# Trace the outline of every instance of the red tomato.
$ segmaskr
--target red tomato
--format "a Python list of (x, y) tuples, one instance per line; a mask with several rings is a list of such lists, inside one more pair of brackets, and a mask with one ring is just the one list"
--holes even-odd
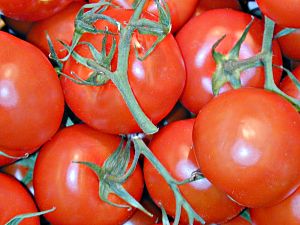
[[(132, 47), (129, 59), (128, 78), (133, 92), (142, 109), (149, 118), (156, 124), (166, 116), (172, 109), (181, 95), (184, 86), (185, 78), (185, 70), (183, 61), (175, 40), (172, 35), (168, 35), (151, 54), (146, 60), (142, 61), (136, 58), (133, 47)], [(82, 120), (89, 125), (104, 132), (113, 133), (131, 133), (140, 131), (140, 129), (132, 116), (119, 92), (114, 84), (110, 81), (100, 87), (79, 85), (64, 77), (62, 80), (62, 85), (66, 100), (72, 111)], [(72, 57), (65, 65), (63, 72), (70, 75), (72, 71), (83, 79), (87, 79), (93, 71), (78, 63)], [(155, 38), (149, 35), (145, 35), (135, 34), (132, 43), (137, 42), (142, 46), (139, 50), (147, 49), (152, 45)], [(111, 10), (106, 13), (120, 21), (128, 21), (133, 13), (133, 10)], [(93, 44), (97, 49), (101, 49), (103, 35), (85, 35), (80, 41), (87, 41)], [(81, 45), (75, 49), (79, 54), (86, 57), (91, 57), (91, 54), (87, 46)], [(117, 32), (115, 27), (104, 21), (100, 21), (96, 26), (102, 29), (109, 25), (110, 30)], [(117, 66), (114, 58), (112, 66), (113, 69)], [(155, 19), (147, 13), (148, 18)]]
[[(251, 223), (244, 218), (240, 216), (237, 217), (227, 222), (222, 224), (223, 225), (251, 225)], [(266, 225), (265, 223), (264, 225)]]
[[(165, 0), (165, 1), (168, 5), (170, 12), (172, 27), (172, 32), (175, 32), (186, 23), (193, 13), (194, 10), (196, 6), (198, 0), (187, 0), (183, 1), (173, 0)], [(154, 0), (148, 0), (145, 5), (145, 10), (155, 15), (158, 15), (157, 6)], [(132, 9), (132, 4), (136, 1), (134, 0), (113, 0), (112, 3), (127, 9)], [(95, 2), (99, 2), (99, 0), (90, 0), (88, 1), (92, 3)]]
[[(102, 133), (91, 128), (85, 125), (76, 125), (62, 130), (50, 141), (44, 146), (39, 154), (35, 165), (33, 182), (37, 204), (41, 210), (47, 209), (55, 206), (57, 210), (44, 216), (53, 225), (72, 225), (95, 224), (108, 225), (123, 224), (135, 211), (124, 208), (118, 208), (110, 205), (102, 201), (98, 196), (99, 184), (98, 178), (92, 170), (86, 166), (71, 162), (74, 161), (82, 161), (91, 162), (96, 164), (102, 166), (104, 162), (117, 148), (120, 142), (121, 138), (117, 136)], [(126, 190), (136, 199), (140, 199), (143, 191), (143, 181), (141, 168), (138, 166), (132, 176), (123, 185)], [(126, 204), (120, 198), (113, 194), (109, 196), (109, 200), (118, 204)]]
[(203, 173), (212, 183), (225, 192), (240, 204), (249, 207), (263, 207), (273, 205), (288, 197), (300, 184), (300, 116), (293, 106), (279, 95), (262, 89), (245, 88), (227, 92), (218, 96), (208, 103), (199, 113), (196, 120), (193, 132), (193, 138), (196, 156)]
[[(288, 76), (287, 76), (281, 81), (280, 85), (280, 89), (287, 94), (291, 96), (300, 100), (300, 92), (296, 86)], [(300, 66), (298, 66), (293, 72), (293, 73), (298, 80), (300, 80)]]
[(206, 11), (214, 9), (225, 8), (230, 8), (238, 10), (242, 9), (241, 8), (241, 7), (238, 0), (212, 0), (214, 1), (208, 0), (198, 0), (198, 3), (195, 11), (194, 12), (194, 16), (197, 16), (201, 14)]
[(74, 0), (49, 0), (45, 1), (37, 0), (26, 1), (22, 0), (0, 0), (0, 11), (7, 17), (9, 17), (17, 20), (30, 21), (35, 21), (39, 20), (44, 19), (58, 12), (68, 5), (68, 4), (72, 2)]
[(279, 25), (285, 27), (289, 27), (300, 28), (300, 21), (298, 17), (300, 13), (300, 5), (298, 0), (287, 0), (283, 2), (279, 0), (257, 0), (257, 5), (258, 3), (259, 7), (263, 14), (267, 16), (273, 20)]
[(300, 224), (300, 189), (297, 190), (297, 191), (288, 198), (280, 203), (276, 205), (266, 208), (264, 208), (250, 209), (251, 218), (253, 222), (253, 224), (258, 225), (296, 225)]
[(136, 210), (136, 211), (130, 219), (123, 224), (124, 225), (151, 225), (156, 222), (161, 221), (161, 210), (154, 204), (152, 200), (146, 197), (142, 199), (141, 203), (147, 210), (153, 214), (153, 217), (151, 217), (147, 215), (141, 211), (140, 210)]
[[(300, 30), (297, 29), (296, 31), (292, 33), (281, 37), (277, 39), (279, 43), (283, 54), (287, 57), (293, 60), (300, 60)], [(276, 33), (283, 29), (278, 26), (276, 26), (275, 29)]]
[[(36, 206), (30, 194), (17, 180), (10, 176), (0, 173), (0, 200), (1, 198), (0, 205), (0, 210), (1, 214), (0, 219), (0, 224), (3, 225), (9, 221), (16, 216), (27, 213), (33, 213), (37, 212)], [(40, 224), (38, 216), (32, 218), (24, 219), (19, 225), (38, 225)]]
[[(25, 152), (33, 152), (52, 137), (59, 127), (62, 119), (64, 108), (64, 102), (62, 90), (56, 73), (51, 64), (41, 51), (32, 45), (4, 32), (0, 32), (0, 107), (0, 125), (2, 128), (0, 134), (0, 149), (8, 154), (13, 155), (23, 156)], [(0, 162), (7, 161), (6, 159), (2, 161), (0, 156)]]
[[(174, 122), (162, 128), (157, 134), (155, 134), (149, 146), (153, 153), (176, 180), (183, 180), (189, 178), (193, 172), (199, 168), (194, 155), (192, 139), (192, 131), (195, 120), (193, 119)], [(191, 183), (179, 186), (181, 192), (186, 199), (197, 213), (208, 223), (215, 223), (224, 222), (236, 216), (243, 208), (232, 201), (222, 192), (217, 189), (206, 179), (202, 179)], [(155, 169), (148, 160), (145, 159), (144, 166), (144, 172), (145, 182), (150, 195), (157, 204), (161, 203), (169, 215), (173, 217), (175, 216), (175, 199), (171, 190), (163, 178)], [(188, 218), (186, 213), (182, 213), (181, 223), (188, 223)]]
[[(229, 9), (217, 9), (208, 11), (197, 17), (192, 18), (179, 32), (176, 37), (184, 59), (187, 71), (187, 82), (181, 100), (184, 106), (194, 113), (197, 113), (213, 97), (211, 79), (216, 67), (216, 65), (211, 53), (213, 44), (225, 34), (227, 35), (217, 48), (218, 52), (225, 54), (229, 52), (240, 37), (244, 29), (251, 20), (251, 16), (245, 13)], [(240, 59), (248, 58), (260, 52), (263, 35), (263, 24), (260, 20), (255, 19), (253, 24), (245, 41), (242, 45), (240, 53)], [(252, 68), (245, 71), (241, 74), (242, 86), (260, 87), (264, 87), (264, 70), (262, 66), (258, 68)], [(282, 61), (280, 50), (277, 42), (273, 41), (274, 64), (281, 65)], [(276, 83), (280, 83), (281, 71), (277, 69), (273, 71)], [(223, 92), (231, 89), (231, 85), (227, 84), (220, 90)]]
[(79, 10), (84, 4), (80, 2), (74, 2), (61, 11), (51, 17), (41, 21), (36, 22), (32, 27), (27, 35), (27, 40), (38, 47), (48, 56), (50, 52), (48, 43), (46, 37), (46, 32), (48, 33), (52, 41), (57, 54), (59, 58), (64, 57), (67, 53), (64, 48), (62, 44), (60, 44), (58, 40), (60, 40), (68, 44), (72, 41), (73, 33), (75, 28), (74, 26), (75, 18)]

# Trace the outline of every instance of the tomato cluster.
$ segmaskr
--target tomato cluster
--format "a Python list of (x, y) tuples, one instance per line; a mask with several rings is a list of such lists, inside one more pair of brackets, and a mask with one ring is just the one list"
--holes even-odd
[(284, 9), (282, 2), (267, 0), (248, 1), (166, 0), (62, 0), (42, 1), (0, 0), (1, 23), (0, 40), (0, 185), (0, 225), (18, 224), (23, 225), (138, 225), (171, 224), (190, 225), (194, 224), (259, 225), (300, 225), (300, 67), (297, 62), (300, 58), (300, 21), (297, 17), (300, 5), (297, 1), (288, 0)]

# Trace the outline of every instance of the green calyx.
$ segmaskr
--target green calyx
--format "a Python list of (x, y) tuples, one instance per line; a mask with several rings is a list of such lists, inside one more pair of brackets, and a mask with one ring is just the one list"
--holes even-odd
[(10, 155), (2, 151), (0, 151), (0, 156), (1, 156), (12, 159), (17, 160), (21, 159), (25, 159), (29, 157), (29, 153), (25, 153), (24, 156), (16, 156), (18, 157)]

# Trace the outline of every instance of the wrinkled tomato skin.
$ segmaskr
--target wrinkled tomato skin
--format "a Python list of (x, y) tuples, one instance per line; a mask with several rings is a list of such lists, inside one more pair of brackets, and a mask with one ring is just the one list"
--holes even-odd
[[(0, 224), (6, 224), (10, 220), (16, 216), (27, 213), (34, 213), (38, 212), (37, 208), (30, 194), (17, 180), (10, 176), (2, 173), (0, 173), (0, 200), (1, 198), (0, 205), (0, 210), (1, 214), (0, 219)], [(38, 216), (31, 218), (25, 219), (18, 225), (38, 225), (40, 224)], [(50, 209), (53, 207), (49, 208)]]
[[(105, 134), (95, 130), (85, 125), (77, 125), (65, 128), (55, 135), (55, 137), (43, 147), (39, 154), (35, 165), (33, 181), (36, 201), (40, 209), (42, 210), (55, 206), (57, 210), (44, 216), (53, 225), (72, 225), (95, 224), (107, 225), (122, 224), (133, 214), (134, 210), (129, 210), (126, 208), (118, 208), (103, 202), (98, 195), (99, 185), (98, 179), (94, 172), (86, 166), (75, 163), (72, 161), (80, 161), (91, 162), (96, 164), (102, 166), (104, 162), (117, 148), (121, 140), (120, 136)], [(123, 185), (126, 190), (137, 200), (141, 198), (143, 190), (143, 179), (141, 169), (138, 165), (134, 173)], [(109, 200), (118, 204), (124, 204), (126, 203), (115, 195), (111, 194)]]
[(300, 184), (300, 118), (298, 113), (290, 103), (280, 96), (276, 94), (262, 89), (248, 88), (244, 88), (227, 92), (218, 96), (208, 103), (198, 114), (193, 131), (193, 141), (195, 148), (196, 157), (204, 175), (208, 179), (217, 187), (224, 191), (236, 201), (242, 205), (253, 208), (260, 207), (266, 207), (278, 203), (286, 198), (296, 190)]
[[(183, 60), (175, 40), (171, 34), (166, 37), (152, 53), (143, 62), (136, 58), (133, 47), (133, 45), (129, 57), (128, 77), (131, 88), (136, 98), (142, 109), (155, 125), (164, 118), (172, 109), (178, 100), (183, 90), (186, 76)], [(89, 125), (104, 132), (117, 134), (138, 132), (140, 129), (134, 119), (121, 95), (114, 84), (110, 81), (100, 87), (81, 85), (76, 84), (67, 78), (63, 77), (61, 81), (67, 103), (76, 116)], [(91, 74), (91, 70), (76, 62), (72, 57), (66, 64), (64, 68), (64, 73), (70, 75), (72, 71), (83, 79), (87, 79)], [(133, 11), (131, 10), (111, 10), (106, 13), (120, 21), (128, 21)], [(151, 35), (144, 36), (136, 33), (133, 38), (133, 42), (138, 42), (147, 49), (150, 47), (155, 39)], [(84, 35), (81, 41), (88, 41), (94, 44), (96, 48), (101, 49), (101, 41), (102, 35)], [(80, 45), (76, 50), (81, 56), (90, 57), (90, 53), (87, 46)], [(111, 28), (109, 23), (99, 22), (97, 26), (104, 29), (105, 24)], [(112, 68), (116, 68), (116, 57), (112, 64)], [(147, 14), (148, 17), (153, 18), (153, 17)]]
[[(188, 20), (191, 17), (194, 10), (196, 6), (198, 0), (187, 0), (183, 1), (173, 0), (168, 0), (164, 1), (166, 2), (170, 11), (171, 20), (172, 28), (172, 32), (174, 33), (179, 30), (179, 28), (183, 26)], [(158, 16), (158, 12), (156, 3), (152, 0), (148, 0), (145, 4), (145, 11), (147, 11), (153, 14)], [(134, 2), (134, 0), (114, 0), (111, 2), (126, 9), (132, 9), (132, 6)], [(88, 2), (99, 2), (99, 0), (91, 0)]]
[(271, 207), (265, 208), (250, 209), (250, 214), (254, 225), (283, 225), (281, 224), (288, 225), (296, 225), (300, 224), (299, 210), (300, 200), (300, 191), (299, 189), (288, 198), (278, 204)]
[[(277, 39), (279, 43), (282, 53), (288, 58), (294, 60), (300, 61), (300, 29), (298, 29), (292, 33), (281, 37)], [(275, 32), (277, 33), (283, 29), (282, 27), (276, 26), (275, 28)]]
[(237, 10), (241, 10), (241, 7), (238, 0), (212, 0), (214, 1), (208, 0), (199, 0), (197, 4), (196, 8), (193, 15), (196, 16), (200, 15), (201, 14), (206, 11), (214, 9), (225, 8), (229, 8)]
[(21, 0), (0, 0), (0, 11), (6, 16), (17, 20), (28, 21), (36, 21), (47, 18), (48, 17), (60, 11), (61, 10), (73, 1), (74, 0), (46, 0), (48, 1), (34, 0), (27, 1)]
[[(41, 51), (32, 45), (4, 32), (0, 32), (0, 40), (1, 44), (0, 51), (0, 125), (2, 128), (0, 134), (0, 149), (8, 154), (19, 156), (24, 156), (24, 152), (32, 153), (53, 136), (59, 127), (62, 119), (64, 108), (64, 101), (63, 94), (57, 74), (51, 64)], [(0, 155), (0, 162), (10, 161), (12, 160), (2, 160)]]
[[(192, 137), (192, 132), (195, 119), (193, 119), (174, 122), (162, 128), (157, 135), (156, 133), (150, 143), (149, 147), (153, 153), (164, 166), (170, 172), (171, 176), (180, 181), (189, 178), (193, 172), (200, 168), (199, 167), (194, 156)], [(231, 201), (225, 194), (214, 187), (206, 178), (188, 184), (180, 185), (179, 188), (182, 194), (196, 212), (208, 223), (215, 223), (224, 222), (236, 216), (244, 208)], [(169, 215), (173, 217), (175, 216), (175, 199), (173, 193), (164, 179), (155, 169), (147, 159), (144, 160), (144, 176), (147, 189), (151, 197), (157, 204), (161, 203)], [(187, 215), (184, 211), (180, 222), (188, 224), (188, 219)]]
[(296, 28), (300, 28), (300, 23), (298, 15), (299, 15), (300, 11), (300, 5), (298, 0), (288, 0), (284, 1), (284, 6), (282, 1), (278, 0), (257, 0), (257, 3), (262, 13), (270, 18), (275, 21), (275, 23), (283, 27)]
[(48, 43), (46, 37), (46, 31), (50, 37), (52, 41), (55, 51), (60, 59), (67, 54), (62, 44), (58, 40), (62, 41), (67, 44), (71, 42), (75, 28), (74, 26), (75, 18), (78, 12), (83, 5), (83, 3), (79, 2), (74, 2), (69, 5), (64, 9), (56, 14), (44, 20), (39, 21), (35, 23), (31, 28), (27, 35), (27, 40), (38, 47), (48, 56), (50, 52)]
[[(222, 223), (222, 225), (251, 225), (251, 223), (244, 218), (240, 216), (237, 217), (225, 223)], [(264, 225), (266, 225), (265, 223)]]
[[(186, 67), (187, 73), (187, 79), (185, 88), (181, 97), (182, 104), (193, 113), (197, 114), (204, 105), (213, 98), (211, 81), (212, 75), (216, 69), (216, 65), (211, 53), (212, 45), (224, 35), (226, 36), (216, 49), (219, 53), (227, 54), (238, 40), (246, 27), (251, 20), (251, 15), (230, 9), (216, 9), (207, 11), (199, 16), (192, 18), (177, 34), (176, 39), (182, 52)], [(262, 21), (255, 19), (245, 40), (241, 48), (240, 55), (240, 59), (249, 58), (260, 52), (261, 48), (264, 27)], [(257, 68), (252, 68), (242, 72), (241, 77), (242, 86), (258, 87), (263, 88), (264, 84), (264, 70), (262, 66)], [(278, 65), (282, 65), (282, 56), (277, 41), (273, 41), (273, 62)], [(274, 78), (276, 83), (279, 83), (281, 75), (281, 70), (274, 69)], [(230, 85), (226, 84), (221, 89), (221, 93), (232, 89)]]
[[(280, 85), (280, 89), (288, 95), (300, 100), (300, 92), (296, 85), (293, 82), (287, 75), (281, 82)], [(297, 68), (293, 70), (293, 73), (295, 77), (299, 80), (300, 80), (300, 66), (297, 67)]]

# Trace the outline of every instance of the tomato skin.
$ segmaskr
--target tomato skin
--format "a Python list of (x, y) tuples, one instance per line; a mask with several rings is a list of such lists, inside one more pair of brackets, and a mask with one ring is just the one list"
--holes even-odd
[[(173, 0), (165, 0), (169, 8), (170, 12), (172, 28), (172, 33), (174, 33), (180, 29), (188, 20), (192, 15), (195, 8), (198, 0), (187, 0), (183, 1)], [(158, 12), (156, 3), (152, 0), (148, 0), (145, 4), (145, 11), (149, 12), (157, 16), (158, 16)], [(126, 9), (132, 9), (132, 5), (134, 2), (134, 0), (114, 0), (111, 2)], [(91, 3), (99, 2), (99, 0), (89, 0), (90, 4)]]
[(208, 103), (199, 113), (196, 120), (193, 132), (193, 140), (195, 148), (196, 157), (204, 175), (217, 187), (224, 191), (236, 201), (242, 205), (253, 208), (273, 205), (287, 198), (300, 184), (300, 118), (298, 113), (290, 103), (277, 94), (261, 89), (249, 88), (245, 88), (227, 92), (218, 96)]
[[(300, 100), (300, 92), (297, 87), (293, 82), (287, 75), (281, 82), (280, 85), (280, 89), (287, 94), (291, 96)], [(300, 66), (297, 67), (297, 68), (292, 71), (292, 72), (297, 79), (300, 80)]]
[(83, 5), (83, 3), (79, 2), (74, 2), (67, 6), (67, 7), (56, 14), (46, 19), (36, 22), (31, 28), (27, 36), (27, 40), (38, 47), (48, 56), (50, 52), (48, 43), (46, 37), (46, 32), (48, 33), (53, 43), (56, 52), (59, 58), (64, 57), (67, 53), (64, 48), (62, 44), (60, 44), (58, 40), (60, 40), (69, 45), (72, 39), (75, 27), (74, 26), (75, 18), (78, 12)]
[[(30, 194), (17, 180), (10, 176), (2, 173), (0, 173), (0, 200), (1, 198), (0, 205), (0, 210), (1, 214), (0, 219), (0, 224), (6, 224), (9, 220), (18, 215), (29, 213), (33, 213), (38, 212), (37, 208)], [(24, 219), (19, 225), (38, 225), (40, 224), (38, 216), (32, 218)]]
[[(104, 162), (117, 148), (121, 140), (120, 136), (105, 134), (95, 130), (85, 125), (76, 125), (59, 131), (56, 136), (44, 146), (39, 154), (35, 165), (33, 183), (35, 192), (35, 196), (38, 206), (42, 210), (55, 206), (57, 210), (44, 216), (53, 225), (70, 225), (95, 224), (107, 225), (122, 224), (133, 214), (133, 210), (129, 211), (125, 208), (117, 208), (101, 201), (98, 195), (99, 183), (98, 179), (94, 172), (86, 166), (74, 163), (71, 161), (83, 161), (92, 162), (102, 166)], [(141, 169), (138, 165), (136, 169), (130, 178), (124, 183), (124, 187), (132, 196), (138, 200), (140, 199), (143, 191), (143, 181)], [(125, 204), (122, 200), (114, 195), (109, 195), (109, 199), (114, 202), (120, 204)]]
[[(177, 121), (164, 127), (157, 133), (154, 136), (150, 143), (149, 147), (153, 153), (176, 180), (183, 180), (189, 178), (193, 172), (199, 168), (194, 155), (192, 136), (192, 132), (195, 119), (187, 120)], [(214, 223), (225, 222), (238, 214), (243, 208), (232, 201), (222, 192), (217, 189), (206, 179), (202, 179), (185, 185), (180, 185), (179, 188), (183, 195), (197, 213), (208, 223)], [(173, 193), (166, 182), (162, 177), (155, 169), (148, 160), (145, 159), (144, 164), (144, 177), (148, 192), (156, 204), (161, 203), (169, 215), (173, 217), (175, 216), (175, 199)], [(180, 222), (188, 224), (188, 219), (187, 215), (184, 211)]]
[(193, 16), (197, 16), (201, 14), (206, 11), (214, 9), (225, 8), (231, 8), (237, 10), (241, 10), (241, 7), (238, 0), (213, 0), (215, 1), (207, 0), (199, 0), (195, 10)]
[[(156, 124), (166, 116), (172, 109), (178, 100), (183, 90), (186, 76), (183, 60), (175, 40), (172, 35), (168, 35), (151, 54), (148, 58), (143, 61), (138, 60), (135, 55), (133, 45), (129, 57), (128, 77), (131, 88), (142, 109), (149, 118)], [(61, 81), (67, 103), (76, 116), (92, 127), (108, 133), (131, 133), (141, 131), (134, 119), (115, 85), (110, 81), (99, 87), (86, 86), (76, 84), (69, 79), (63, 77)], [(93, 71), (76, 62), (72, 57), (65, 65), (63, 72), (70, 75), (72, 71), (85, 80)], [(120, 21), (128, 21), (133, 11), (131, 10), (111, 10), (106, 13)], [(152, 45), (155, 37), (136, 34), (133, 39), (133, 43), (137, 41), (147, 49)], [(104, 35), (85, 35), (80, 41), (90, 41), (97, 49), (101, 49), (101, 40)], [(85, 46), (79, 45), (76, 50), (79, 54), (91, 58), (89, 49)], [(101, 21), (95, 26), (104, 28), (105, 25), (112, 27), (107, 23)], [(112, 68), (116, 67), (116, 57), (112, 64)], [(146, 14), (146, 16), (154, 19), (152, 15)]]
[(282, 1), (278, 0), (257, 0), (257, 3), (259, 7), (263, 14), (275, 21), (275, 23), (281, 26), (286, 27), (296, 28), (300, 28), (300, 22), (298, 16), (300, 12), (300, 5), (298, 0), (290, 0), (284, 1), (284, 6)]
[(247, 220), (240, 216), (237, 217), (227, 222), (222, 224), (223, 225), (251, 225), (251, 223), (247, 221)]
[(60, 11), (61, 10), (73, 1), (74, 0), (49, 0), (45, 2), (46, 1), (34, 0), (29, 1), (17, 0), (9, 0), (11, 1), (4, 0), (0, 0), (0, 11), (6, 16), (17, 20), (28, 21), (35, 21), (39, 20), (44, 19)]
[[(300, 31), (298, 28), (296, 31), (292, 33), (281, 37), (277, 39), (278, 41), (283, 54), (290, 59), (295, 60), (300, 60)], [(275, 29), (275, 33), (277, 33), (283, 29), (282, 27), (276, 26)]]
[(276, 205), (266, 208), (264, 208), (250, 209), (250, 213), (253, 224), (258, 225), (283, 225), (281, 224), (290, 225), (296, 225), (300, 224), (299, 210), (300, 198), (300, 191), (299, 189), (288, 198)]
[[(186, 85), (181, 98), (182, 104), (192, 112), (197, 114), (204, 105), (213, 98), (211, 79), (216, 67), (215, 61), (214, 61), (211, 53), (212, 45), (226, 33), (225, 39), (219, 45), (216, 50), (224, 55), (229, 52), (240, 37), (245, 28), (251, 20), (251, 15), (230, 9), (217, 9), (207, 11), (199, 16), (192, 18), (177, 34), (176, 39), (182, 52), (186, 67), (187, 73), (187, 78)], [(260, 52), (263, 35), (263, 22), (255, 18), (253, 25), (252, 25), (245, 41), (242, 45), (240, 53), (240, 59), (244, 59), (255, 55)], [(242, 86), (260, 87), (263, 88), (264, 84), (264, 71), (262, 66), (257, 68), (252, 68), (242, 72), (241, 77)], [(273, 41), (274, 64), (281, 65), (282, 61), (281, 53), (277, 41)], [(281, 76), (281, 70), (274, 69), (274, 79), (278, 84)], [(230, 85), (226, 84), (221, 89), (221, 93), (232, 89)]]
[(31, 153), (52, 137), (59, 127), (62, 119), (64, 108), (64, 101), (63, 94), (57, 74), (51, 64), (41, 51), (32, 45), (4, 32), (0, 32), (0, 40), (1, 44), (0, 51), (0, 118), (0, 126), (3, 128), (0, 133), (0, 149), (8, 154), (8, 151), (16, 151), (11, 155), (20, 155), (24, 156), (24, 152)]

